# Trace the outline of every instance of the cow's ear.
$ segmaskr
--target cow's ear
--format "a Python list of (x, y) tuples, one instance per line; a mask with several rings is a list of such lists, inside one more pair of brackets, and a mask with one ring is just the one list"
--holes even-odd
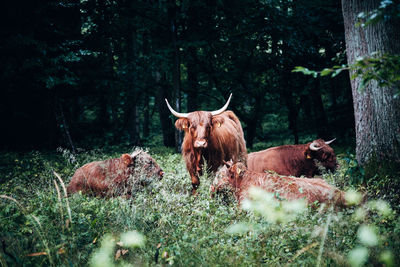
[(221, 126), (224, 122), (224, 118), (221, 116), (216, 116), (212, 118), (212, 125), (216, 127), (217, 128), (221, 127)]
[(185, 131), (189, 128), (190, 124), (188, 119), (186, 118), (179, 118), (175, 123), (175, 127), (179, 130), (185, 130)]
[(122, 162), (127, 166), (131, 164), (133, 161), (132, 157), (128, 154), (124, 154), (120, 157), (122, 158)]
[(312, 159), (312, 153), (310, 149), (306, 149), (304, 153), (305, 158), (308, 159)]

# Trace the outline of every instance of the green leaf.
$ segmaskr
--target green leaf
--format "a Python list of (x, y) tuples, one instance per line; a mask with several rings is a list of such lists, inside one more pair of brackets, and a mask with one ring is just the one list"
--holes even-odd
[(348, 258), (349, 262), (352, 267), (356, 267), (363, 266), (367, 260), (368, 256), (368, 249), (364, 247), (359, 247), (350, 251)]
[(372, 226), (362, 225), (359, 229), (357, 234), (360, 241), (363, 244), (370, 247), (375, 246), (378, 244), (378, 238), (375, 232), (375, 230)]
[(379, 260), (387, 266), (389, 267), (394, 266), (394, 256), (392, 252), (388, 250), (384, 251), (380, 254)]
[(329, 68), (326, 68), (322, 70), (320, 74), (322, 75), (320, 76), (326, 76), (331, 74), (333, 70)]
[(331, 78), (335, 77), (343, 71), (341, 70), (345, 70), (343, 69), (338, 69), (333, 72), (331, 77), (333, 77)]
[(303, 72), (303, 74), (306, 70), (307, 71), (309, 70), (305, 68), (300, 66), (296, 66), (295, 69), (292, 70), (292, 72)]

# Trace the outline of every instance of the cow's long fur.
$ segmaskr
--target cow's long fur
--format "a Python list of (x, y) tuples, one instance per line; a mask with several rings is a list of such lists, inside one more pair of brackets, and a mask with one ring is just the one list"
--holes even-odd
[(330, 146), (325, 144), (324, 140), (320, 139), (314, 141), (318, 147), (323, 147), (317, 151), (312, 151), (309, 147), (312, 142), (306, 144), (294, 145), (285, 145), (271, 148), (261, 151), (250, 153), (248, 156), (248, 169), (257, 172), (273, 171), (281, 175), (290, 175), (299, 177), (303, 175), (309, 177), (320, 174), (317, 162), (320, 162), (322, 166), (329, 170), (333, 171), (336, 169), (337, 165), (336, 157), (334, 151)]
[(132, 191), (132, 188), (141, 184), (147, 184), (156, 178), (161, 179), (163, 174), (161, 169), (148, 153), (142, 150), (137, 150), (130, 155), (128, 154), (124, 154), (119, 158), (115, 158), (102, 161), (97, 161), (88, 163), (77, 169), (70, 182), (67, 188), (69, 194), (75, 193), (79, 191), (83, 193), (103, 197), (108, 196), (110, 197), (123, 195), (129, 197)]
[(235, 196), (239, 203), (248, 197), (249, 189), (252, 187), (259, 187), (271, 193), (274, 193), (276, 198), (280, 199), (291, 200), (304, 198), (309, 204), (321, 203), (332, 204), (341, 207), (346, 206), (344, 196), (344, 192), (333, 186), (321, 179), (313, 179), (284, 176), (280, 176), (276, 174), (259, 173), (248, 170), (242, 163), (237, 163), (227, 168), (221, 168), (211, 188), (212, 193), (213, 192), (233, 191)]
[[(203, 161), (203, 156), (210, 171), (215, 172), (224, 162), (232, 159), (234, 163), (240, 161), (247, 165), (247, 150), (245, 144), (243, 131), (239, 120), (232, 111), (226, 111), (219, 115), (213, 117), (210, 112), (200, 111), (196, 111), (189, 114), (188, 118), (181, 118), (176, 121), (175, 125), (177, 129), (184, 130), (185, 134), (182, 146), (182, 154), (185, 161), (187, 169), (192, 179), (192, 184), (195, 191), (199, 183), (198, 176), (201, 175), (204, 162)], [(207, 148), (195, 148), (194, 143), (198, 133), (191, 128), (199, 126), (206, 127), (208, 123), (210, 131), (205, 133), (208, 143)]]

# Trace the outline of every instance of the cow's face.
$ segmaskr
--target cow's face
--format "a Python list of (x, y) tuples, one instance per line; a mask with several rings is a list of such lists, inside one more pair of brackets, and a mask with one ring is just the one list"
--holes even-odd
[(189, 136), (190, 134), (194, 149), (204, 149), (208, 147), (211, 133), (214, 123), (213, 115), (209, 112), (201, 111), (191, 112), (186, 118), (181, 118), (177, 120), (175, 124), (176, 128), (180, 130), (184, 130), (186, 135), (187, 133)]
[(328, 149), (323, 150), (319, 159), (318, 159), (322, 164), (325, 168), (333, 172), (337, 169), (338, 165), (335, 153), (334, 153), (332, 148), (328, 147), (330, 148)]
[(211, 193), (218, 193), (230, 191), (234, 188), (239, 187), (244, 175), (246, 170), (246, 166), (242, 163), (239, 162), (234, 164), (231, 159), (229, 162), (225, 162), (225, 165), (220, 168), (217, 172), (214, 180), (210, 189)]
[(233, 164), (232, 165), (232, 161), (230, 161), (231, 166), (228, 169), (228, 173), (230, 181), (230, 182), (234, 187), (238, 187), (240, 184), (247, 169), (247, 168), (243, 163), (239, 162)]
[(156, 162), (147, 152), (143, 151), (134, 151), (131, 155), (127, 154), (123, 154), (121, 157), (123, 161), (127, 168), (129, 168), (129, 173), (139, 179), (141, 184), (146, 185), (155, 180), (161, 180), (164, 174), (163, 170), (160, 167)]
[(227, 108), (231, 99), (232, 95), (231, 93), (226, 103), (221, 109), (209, 112), (207, 111), (197, 111), (189, 113), (181, 113), (176, 111), (171, 107), (166, 98), (165, 100), (167, 105), (169, 109), (173, 115), (179, 118), (176, 122), (175, 125), (177, 129), (185, 131), (185, 137), (188, 133), (191, 136), (194, 149), (203, 149), (209, 147), (209, 139), (212, 128), (215, 123), (219, 128), (222, 122), (219, 122), (216, 116), (224, 112)]
[(305, 153), (306, 160), (316, 160), (320, 162), (324, 168), (333, 172), (337, 169), (338, 165), (337, 161), (336, 156), (333, 149), (329, 146), (330, 142), (326, 142), (321, 139), (319, 139), (312, 142), (313, 146), (311, 145), (308, 147)]

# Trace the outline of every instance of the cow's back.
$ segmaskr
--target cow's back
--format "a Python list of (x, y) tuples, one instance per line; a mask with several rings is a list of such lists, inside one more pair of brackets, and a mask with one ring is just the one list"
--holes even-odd
[(290, 159), (291, 155), (290, 151), (283, 150), (278, 147), (274, 147), (261, 151), (250, 153), (248, 156), (248, 169), (255, 172), (262, 173), (269, 171), (273, 171), (282, 175), (294, 175), (288, 167), (288, 162)]
[(123, 167), (120, 158), (110, 159), (103, 161), (97, 161), (88, 163), (81, 167), (76, 170), (67, 189), (69, 193), (74, 193), (80, 191), (84, 193), (92, 193), (102, 195), (106, 194), (114, 185), (118, 184), (123, 183), (127, 174)]
[(223, 123), (219, 125), (213, 125), (213, 131), (210, 136), (212, 147), (209, 152), (210, 161), (214, 163), (211, 167), (212, 171), (216, 171), (223, 163), (223, 160), (227, 161), (231, 160), (234, 162), (240, 161), (247, 165), (247, 151), (242, 127), (240, 121), (232, 111), (227, 111), (214, 117), (217, 120), (223, 119)]
[(317, 202), (321, 203), (332, 204), (342, 207), (346, 207), (344, 193), (334, 186), (331, 185), (322, 179), (313, 179), (293, 177), (281, 176), (274, 174), (257, 173), (253, 171), (246, 170), (243, 180), (239, 188), (236, 189), (237, 195), (239, 202), (248, 197), (249, 189), (252, 187), (259, 187), (271, 193), (277, 194), (282, 199), (288, 200), (305, 199), (309, 204), (313, 204)]

